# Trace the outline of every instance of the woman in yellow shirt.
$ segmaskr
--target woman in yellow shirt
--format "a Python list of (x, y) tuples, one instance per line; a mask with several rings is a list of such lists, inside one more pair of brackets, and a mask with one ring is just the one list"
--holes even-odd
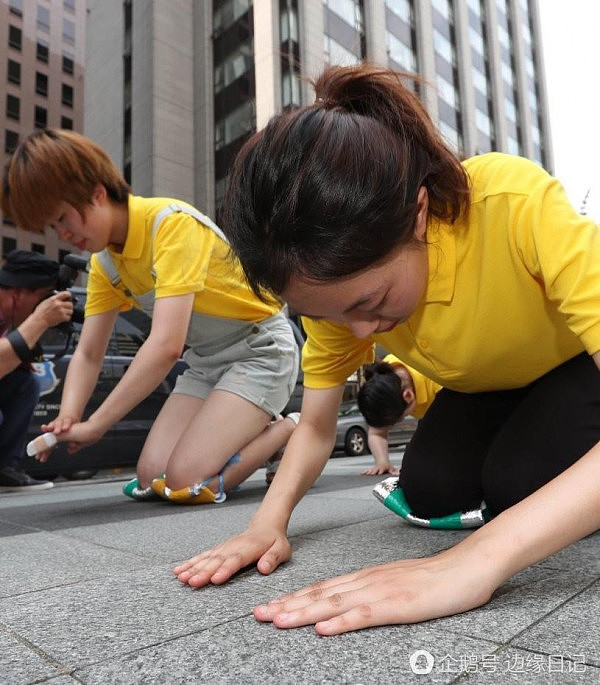
[(331, 67), (317, 80), (315, 104), (277, 115), (244, 146), (235, 163), (227, 199), (226, 232), (256, 293), (275, 292), (304, 316), (308, 339), (303, 352), (305, 391), (300, 423), (290, 440), (276, 478), (246, 533), (175, 568), (180, 581), (194, 586), (224, 582), (238, 569), (256, 560), (259, 571), (267, 575), (292, 554), (285, 532), (292, 511), (329, 458), (344, 381), (361, 363), (371, 361), (375, 342), (444, 388), (433, 399), (406, 454), (401, 475), (407, 501), (419, 516), (447, 515), (485, 498), (494, 518), (456, 546), (432, 558), (399, 561), (325, 581), (255, 609), (256, 618), (287, 628), (314, 623), (320, 634), (334, 634), (372, 625), (415, 622), (465, 611), (484, 604), (507, 578), (600, 527), (600, 239), (599, 226), (572, 210), (559, 183), (530, 161), (500, 154), (483, 155), (461, 163), (444, 142), (421, 105), (396, 74), (378, 66)]

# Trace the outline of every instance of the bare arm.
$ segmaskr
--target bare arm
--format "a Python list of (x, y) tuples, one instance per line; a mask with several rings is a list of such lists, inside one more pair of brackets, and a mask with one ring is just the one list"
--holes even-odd
[[(73, 306), (70, 294), (64, 291), (43, 300), (34, 310), (27, 319), (16, 328), (30, 349), (36, 344), (47, 329), (60, 323), (70, 320), (73, 310)], [(14, 370), (21, 364), (21, 360), (16, 353), (8, 340), (2, 339), (0, 343), (0, 378)]]
[(81, 420), (85, 407), (95, 388), (111, 333), (118, 314), (117, 309), (105, 313), (87, 317), (84, 322), (77, 346), (68, 366), (64, 384), (59, 415), (50, 423), (42, 428), (54, 431), (57, 435), (68, 429), (72, 423)]
[(391, 463), (389, 459), (389, 447), (388, 443), (389, 429), (385, 427), (379, 428), (369, 427), (368, 432), (368, 445), (375, 462), (374, 466), (364, 471), (362, 475), (379, 475), (389, 473), (396, 475), (400, 472)]
[(247, 532), (187, 561), (173, 570), (180, 581), (195, 586), (223, 583), (241, 568), (257, 560), (258, 571), (265, 574), (272, 572), (280, 563), (290, 558), (291, 550), (286, 534), (290, 517), (294, 508), (322, 471), (330, 456), (334, 445), (337, 414), (343, 391), (343, 385), (324, 390), (305, 389), (302, 406), (300, 422), (289, 441), (276, 475), (260, 507), (252, 519)]
[[(191, 293), (182, 296), (161, 298), (156, 301), (150, 335), (140, 348), (128, 369), (117, 385), (98, 409), (83, 423), (73, 425), (62, 439), (75, 443), (88, 444), (99, 439), (115, 422), (119, 420), (151, 393), (165, 377), (181, 354), (186, 337), (195, 294)], [(95, 379), (100, 369), (97, 365)], [(96, 357), (93, 361), (98, 364)]]

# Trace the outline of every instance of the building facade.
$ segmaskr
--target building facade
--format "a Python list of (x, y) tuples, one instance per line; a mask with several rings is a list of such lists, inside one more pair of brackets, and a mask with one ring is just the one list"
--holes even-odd
[(273, 114), (286, 107), (310, 102), (313, 98), (309, 82), (327, 64), (352, 64), (366, 59), (421, 76), (417, 91), (448, 143), (465, 156), (496, 150), (527, 156), (551, 171), (552, 160), (537, 0), (168, 0), (88, 0), (85, 131), (111, 153), (138, 194), (174, 196), (191, 202), (214, 216), (222, 199), (231, 162), (245, 140)]
[[(4, 69), (4, 78), (0, 70), (2, 105), (0, 112), (0, 133), (3, 141), (2, 164), (15, 148), (19, 140), (34, 130), (49, 127), (83, 131), (83, 85), (85, 46), (85, 0), (0, 0), (0, 69)], [(1, 257), (16, 248), (38, 251), (56, 259), (68, 250), (68, 246), (59, 241), (55, 233), (37, 234), (17, 229), (9, 219), (1, 215)]]

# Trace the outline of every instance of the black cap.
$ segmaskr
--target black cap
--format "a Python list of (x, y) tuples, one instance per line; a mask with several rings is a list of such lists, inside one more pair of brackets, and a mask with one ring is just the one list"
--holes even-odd
[(0, 270), (0, 286), (12, 288), (23, 288), (34, 289), (55, 286), (58, 278), (59, 263), (39, 253), (22, 250), (13, 250), (6, 256), (5, 261)]

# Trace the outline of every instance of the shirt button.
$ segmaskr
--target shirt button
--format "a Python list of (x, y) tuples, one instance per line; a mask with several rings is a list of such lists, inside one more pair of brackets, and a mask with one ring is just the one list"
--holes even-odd
[(424, 349), (426, 349), (430, 346), (429, 345), (428, 341), (423, 339), (423, 340), (420, 341), (420, 346)]
[(259, 332), (259, 327), (257, 326), (253, 326), (251, 330), (252, 333), (255, 334)]

